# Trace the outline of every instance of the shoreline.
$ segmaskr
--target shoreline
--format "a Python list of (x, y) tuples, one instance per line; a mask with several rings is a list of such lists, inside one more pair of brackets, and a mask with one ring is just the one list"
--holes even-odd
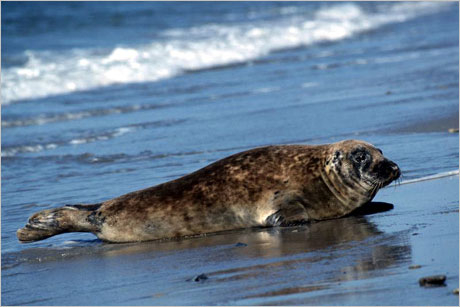
[(456, 134), (458, 133), (459, 125), (459, 115), (458, 110), (455, 114), (451, 114), (440, 118), (424, 120), (425, 119), (421, 119), (406, 126), (403, 126), (399, 128), (391, 129), (391, 132), (404, 133), (419, 133), (440, 132), (444, 132), (455, 133), (450, 131), (450, 129), (457, 129)]
[[(84, 247), (85, 241), (58, 248), (31, 248), (18, 253), (21, 262), (7, 265), (8, 257), (2, 257), (3, 304), (8, 305), (24, 305), (31, 301), (22, 300), (26, 293), (35, 303), (49, 305), (111, 305), (120, 302), (137, 305), (252, 305), (312, 305), (369, 305), (384, 294), (388, 305), (452, 305), (459, 298), (451, 292), (458, 287), (458, 170), (444, 173), (436, 178), (429, 178), (395, 186), (391, 189), (384, 189), (377, 194), (376, 201), (395, 204), (384, 211), (360, 216), (353, 216), (292, 227), (257, 229), (245, 229), (229, 233), (175, 241), (134, 244), (106, 244), (95, 241)], [(420, 277), (445, 273), (447, 287), (425, 289), (417, 284)], [(97, 280), (98, 276), (104, 276), (105, 283), (89, 287), (86, 280)], [(27, 278), (28, 288), (10, 288), (15, 284), (23, 284)], [(215, 290), (204, 298), (200, 293), (210, 287)], [(88, 292), (88, 296), (73, 295), (66, 289), (72, 289), (73, 293)], [(207, 280), (192, 281), (201, 274), (206, 274)], [(445, 196), (442, 201), (438, 201), (438, 192)], [(408, 290), (414, 295), (401, 295)], [(72, 282), (64, 276), (73, 275)], [(409, 269), (415, 265), (418, 269)]]

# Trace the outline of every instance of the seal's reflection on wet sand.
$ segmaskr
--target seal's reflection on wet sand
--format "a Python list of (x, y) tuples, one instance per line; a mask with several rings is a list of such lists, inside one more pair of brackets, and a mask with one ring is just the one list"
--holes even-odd
[[(188, 280), (199, 274), (205, 273), (209, 279), (204, 282), (215, 287), (217, 292), (225, 291), (225, 300), (229, 300), (227, 287), (245, 289), (238, 295), (240, 303), (251, 304), (272, 297), (276, 300), (278, 296), (288, 294), (327, 290), (333, 284), (348, 280), (356, 280), (370, 278), (377, 269), (384, 269), (397, 263), (401, 260), (407, 261), (411, 254), (406, 232), (388, 235), (380, 231), (361, 211), (357, 213), (361, 215), (352, 215), (344, 218), (322, 221), (299, 226), (247, 229), (174, 241), (152, 242), (121, 244), (107, 244), (95, 240), (91, 246), (76, 246), (64, 249), (34, 248), (21, 252), (21, 259), (27, 258), (29, 264), (37, 263), (43, 269), (49, 266), (60, 272), (59, 267), (64, 267), (78, 278), (82, 265), (86, 272), (97, 272), (98, 279), (104, 277), (104, 283), (95, 287), (94, 291), (98, 292), (120, 283), (119, 276), (125, 276), (123, 283), (124, 287), (145, 285), (150, 297), (157, 298), (178, 295), (194, 298), (197, 294), (196, 283)], [(393, 205), (386, 203), (370, 203), (365, 206), (370, 214), (390, 209)], [(118, 277), (111, 281), (112, 274)]]
[[(342, 218), (310, 223), (293, 227), (257, 228), (236, 230), (198, 236), (196, 237), (173, 240), (164, 240), (136, 243), (114, 244), (110, 243), (106, 244), (99, 240), (95, 240), (94, 244), (101, 246), (82, 247), (77, 246), (66, 249), (66, 255), (71, 256), (94, 254), (105, 257), (114, 257), (139, 253), (150, 253), (153, 257), (165, 253), (209, 247), (235, 247), (236, 253), (252, 257), (258, 257), (269, 258), (286, 256), (328, 248), (332, 248), (336, 245), (354, 241), (362, 241), (381, 233), (374, 224), (368, 222), (364, 215), (387, 211), (393, 208), (392, 204), (380, 202), (370, 202), (353, 212), (347, 218)], [(52, 260), (54, 251), (59, 259), (63, 254), (57, 250), (47, 250), (46, 255), (42, 254), (47, 249), (32, 248), (22, 252), (23, 256), (29, 255), (32, 262), (34, 258), (45, 260)], [(244, 243), (245, 246), (236, 246), (237, 243)]]
[[(333, 219), (326, 221), (308, 223), (294, 227), (256, 228), (235, 230), (184, 238), (135, 243), (115, 244), (102, 244), (98, 247), (92, 246), (94, 253), (109, 257), (137, 253), (143, 253), (148, 252), (154, 255), (159, 252), (166, 252), (222, 245), (227, 245), (240, 242), (244, 243), (250, 248), (244, 249), (252, 251), (247, 255), (266, 257), (277, 257), (324, 248), (340, 242), (355, 240), (362, 240), (371, 235), (380, 233), (376, 228), (360, 216), (391, 210), (394, 206), (388, 203), (378, 202), (369, 202), (350, 214), (348, 218)], [(282, 251), (284, 245), (288, 244), (287, 250)], [(31, 252), (39, 250), (32, 247)], [(99, 239), (93, 243), (102, 243)], [(76, 245), (75, 252), (80, 248)]]
[[(220, 281), (238, 279), (247, 277), (247, 272), (255, 273), (261, 270), (277, 267), (283, 267), (288, 270), (292, 263), (310, 265), (314, 262), (320, 262), (326, 260), (335, 253), (353, 248), (359, 243), (362, 253), (353, 254), (354, 260), (347, 262), (352, 265), (341, 268), (349, 273), (362, 274), (376, 266), (383, 267), (410, 253), (410, 247), (394, 246), (375, 243), (382, 240), (375, 237), (382, 234), (385, 242), (388, 238), (361, 214), (385, 211), (392, 207), (391, 203), (368, 203), (355, 214), (345, 218), (329, 220), (292, 227), (262, 228), (239, 230), (193, 238), (168, 241), (125, 244), (102, 244), (95, 248), (77, 247), (66, 250), (66, 256), (78, 256), (117, 257), (133, 254), (149, 254), (151, 258), (166, 256), (176, 253), (182, 254), (192, 250), (212, 248), (214, 252), (201, 254), (209, 261), (217, 262), (222, 261), (221, 254), (222, 249), (239, 257), (275, 259), (273, 262), (218, 271), (208, 272), (209, 276), (215, 277)], [(62, 258), (61, 250), (55, 250), (55, 258), (49, 250), (47, 255), (41, 255), (40, 249), (29, 249), (31, 257), (44, 261)], [(288, 257), (300, 255), (294, 259)], [(29, 254), (25, 251), (23, 255)], [(342, 279), (343, 275), (337, 278)], [(236, 243), (245, 243), (240, 245)]]
[(318, 222), (308, 223), (294, 227), (258, 228), (236, 230), (204, 235), (198, 237), (164, 241), (156, 241), (140, 243), (116, 244), (107, 244), (102, 248), (104, 256), (116, 256), (134, 253), (153, 252), (165, 252), (214, 246), (242, 243), (247, 244), (238, 250), (242, 253), (252, 257), (265, 257), (269, 258), (286, 256), (302, 252), (307, 252), (325, 248), (341, 243), (352, 241), (360, 241), (381, 233), (372, 223), (368, 222), (364, 215), (372, 214), (390, 210), (395, 206), (384, 202), (370, 202), (357, 209), (347, 217)]
[[(376, 269), (381, 270), (396, 264), (402, 260), (407, 261), (412, 252), (405, 233), (397, 235), (387, 235), (381, 231), (362, 214), (381, 212), (391, 209), (393, 205), (386, 203), (370, 203), (354, 215), (344, 218), (325, 221), (294, 227), (264, 228), (235, 231), (198, 238), (164, 242), (153, 242), (141, 244), (104, 245), (113, 249), (104, 251), (102, 255), (106, 257), (114, 257), (137, 253), (145, 253), (156, 259), (154, 263), (162, 258), (168, 258), (172, 262), (178, 259), (189, 268), (196, 267), (196, 261), (206, 264), (198, 266), (200, 271), (183, 271), (189, 278), (204, 272), (209, 279), (205, 282), (224, 287), (235, 282), (242, 286), (251, 283), (254, 279), (259, 280), (259, 286), (242, 297), (243, 301), (249, 303), (258, 298), (274, 297), (289, 294), (323, 290), (328, 288), (330, 283), (370, 278)], [(301, 285), (296, 281), (302, 280)]]

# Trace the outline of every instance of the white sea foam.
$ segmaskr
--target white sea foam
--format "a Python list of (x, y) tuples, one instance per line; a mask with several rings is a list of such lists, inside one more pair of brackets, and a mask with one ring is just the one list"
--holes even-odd
[(391, 185), (391, 186), (415, 183), (423, 181), (432, 180), (433, 180), (446, 177), (454, 176), (458, 176), (459, 174), (459, 169), (455, 170), (439, 173), (432, 175), (422, 177), (409, 180), (402, 181), (401, 183), (396, 183)]
[(14, 156), (18, 153), (25, 153), (38, 152), (42, 151), (46, 148), (46, 144), (45, 146), (39, 144), (37, 145), (27, 145), (16, 147), (6, 148), (5, 150), (3, 147), (1, 154), (2, 157), (10, 157)]
[(67, 141), (63, 141), (56, 143), (41, 144), (27, 145), (23, 145), (7, 147), (2, 147), (1, 157), (12, 157), (22, 153), (26, 153), (41, 152), (47, 150), (52, 150), (58, 147), (68, 145), (73, 145), (75, 146), (95, 142), (101, 141), (105, 141), (114, 138), (119, 137), (128, 133), (134, 132), (137, 129), (134, 127), (121, 127), (104, 133), (88, 136), (72, 139)]
[(27, 51), (25, 55), (29, 61), (22, 67), (10, 67), (2, 70), (2, 104), (6, 104), (19, 100), (36, 98), (123, 83), (153, 81), (175, 76), (185, 71), (210, 68), (216, 66), (249, 61), (262, 56), (274, 50), (297, 47), (324, 41), (335, 41), (351, 37), (361, 32), (371, 30), (390, 23), (401, 22), (420, 15), (433, 13), (450, 5), (450, 3), (418, 2), (412, 3), (390, 3), (382, 4), (377, 12), (371, 13), (366, 12), (356, 4), (341, 4), (327, 5), (308, 18), (301, 12), (296, 13), (295, 7), (291, 7), (276, 20), (255, 21), (233, 25), (208, 25), (183, 29), (175, 29), (162, 33), (163, 40), (140, 46), (117, 47), (112, 50), (83, 49), (57, 52), (45, 51)]
[(80, 111), (64, 113), (50, 114), (41, 114), (37, 117), (33, 117), (20, 119), (6, 120), (2, 120), (1, 125), (3, 127), (17, 127), (35, 125), (43, 125), (49, 123), (64, 121), (75, 120), (96, 116), (124, 113), (134, 112), (143, 109), (155, 108), (155, 106), (149, 106), (131, 105), (133, 106), (119, 107), (98, 109), (94, 109), (86, 111)]
[(269, 93), (273, 92), (278, 91), (282, 88), (279, 87), (266, 87), (262, 88), (258, 88), (253, 90), (252, 92), (255, 93)]
[(68, 143), (72, 145), (77, 145), (94, 142), (99, 141), (103, 141), (117, 137), (121, 136), (128, 133), (132, 132), (136, 129), (135, 128), (129, 127), (121, 127), (114, 130), (104, 134), (91, 136), (82, 138), (74, 139), (70, 140)]

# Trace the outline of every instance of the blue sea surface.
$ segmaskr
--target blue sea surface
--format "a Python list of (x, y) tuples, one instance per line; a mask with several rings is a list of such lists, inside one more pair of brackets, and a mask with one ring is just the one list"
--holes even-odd
[[(459, 134), (448, 132), (448, 128), (458, 128), (459, 70), (459, 8), (457, 2), (213, 2), (2, 2), (1, 31), (2, 123), (1, 160), (2, 174), (2, 244), (2, 272), (11, 267), (28, 265), (20, 254), (36, 246), (44, 249), (65, 248), (76, 242), (90, 253), (93, 246), (103, 244), (90, 234), (68, 234), (25, 245), (18, 242), (15, 233), (33, 212), (66, 204), (94, 203), (177, 178), (236, 152), (271, 144), (323, 144), (348, 139), (361, 139), (375, 144), (403, 170), (403, 181), (459, 169)], [(28, 304), (26, 300), (15, 300), (13, 290), (2, 281), (2, 295), (6, 304)], [(33, 301), (29, 304), (52, 304), (59, 301)], [(137, 304), (129, 300), (124, 304)]]

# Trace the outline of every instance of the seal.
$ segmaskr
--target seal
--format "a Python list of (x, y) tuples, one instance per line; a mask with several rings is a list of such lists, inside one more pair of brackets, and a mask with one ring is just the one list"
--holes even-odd
[(23, 242), (37, 241), (65, 232), (91, 232), (103, 241), (116, 242), (127, 242), (177, 238), (251, 227), (286, 226), (302, 223), (343, 217), (374, 198), (378, 190), (399, 177), (401, 172), (396, 164), (384, 157), (381, 150), (366, 142), (355, 140), (346, 140), (337, 143), (322, 145), (281, 145), (256, 148), (227, 157), (181, 178), (121, 196), (98, 204), (78, 205), (67, 205), (59, 208), (44, 210), (32, 215), (25, 226), (17, 231), (17, 238)]

